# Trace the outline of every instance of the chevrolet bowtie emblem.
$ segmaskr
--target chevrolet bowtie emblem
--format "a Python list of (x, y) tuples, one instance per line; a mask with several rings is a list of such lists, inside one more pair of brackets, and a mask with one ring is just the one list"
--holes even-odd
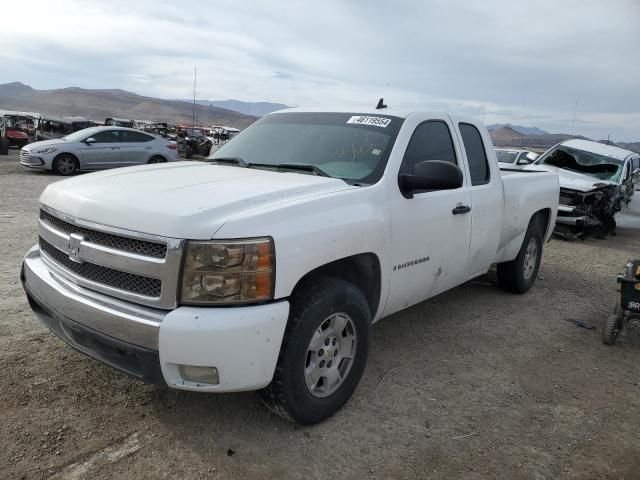
[(75, 262), (79, 263), (83, 263), (83, 261), (80, 257), (80, 249), (81, 243), (85, 238), (81, 235), (74, 233), (70, 234), (69, 247), (69, 259)]

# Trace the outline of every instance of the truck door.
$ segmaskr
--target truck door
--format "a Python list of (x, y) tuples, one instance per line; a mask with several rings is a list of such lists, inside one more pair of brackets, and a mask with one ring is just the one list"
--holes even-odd
[[(400, 191), (397, 181), (389, 181), (390, 229), (391, 241), (390, 292), (384, 314), (390, 314), (426, 299), (466, 281), (471, 228), (471, 200), (461, 153), (448, 118), (435, 118), (418, 123), (412, 133), (399, 168), (395, 174), (411, 173), (416, 163), (428, 160), (444, 160), (460, 165), (466, 180), (462, 187), (454, 190), (429, 191), (414, 193), (413, 198), (405, 198)], [(410, 122), (420, 122), (409, 117), (403, 128), (411, 128)]]
[(486, 273), (494, 259), (499, 246), (504, 215), (502, 182), (496, 161), (489, 161), (489, 156), (493, 152), (486, 147), (492, 145), (490, 138), (483, 139), (481, 130), (470, 122), (461, 122), (457, 124), (466, 161), (469, 171), (471, 201), (473, 205), (471, 216), (472, 225), (470, 249), (469, 253), (468, 278), (472, 278)]

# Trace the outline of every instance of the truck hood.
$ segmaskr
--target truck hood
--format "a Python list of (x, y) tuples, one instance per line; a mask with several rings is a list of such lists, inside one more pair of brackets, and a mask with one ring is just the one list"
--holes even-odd
[(602, 180), (583, 174), (566, 170), (549, 165), (533, 164), (524, 168), (527, 170), (533, 170), (553, 172), (558, 174), (560, 187), (570, 189), (586, 192), (596, 189), (597, 185), (608, 184), (616, 184), (616, 182)]
[(195, 162), (176, 162), (164, 164), (123, 168), (84, 175), (57, 182), (47, 187), (39, 199), (42, 204), (73, 217), (133, 231), (176, 238), (199, 239), (211, 239), (219, 228), (228, 220), (252, 209), (269, 207), (306, 198), (359, 187), (350, 186), (342, 180), (299, 173), (287, 173)]

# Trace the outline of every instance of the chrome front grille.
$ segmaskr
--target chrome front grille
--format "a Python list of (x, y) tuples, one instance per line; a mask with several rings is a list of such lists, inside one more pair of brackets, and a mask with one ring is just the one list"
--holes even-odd
[(161, 308), (174, 308), (177, 304), (178, 279), (182, 253), (183, 240), (162, 237), (134, 232), (76, 219), (60, 213), (46, 206), (41, 207), (39, 223), (39, 242), (43, 260), (50, 270), (83, 287), (136, 303)]
[(97, 244), (102, 245), (120, 250), (151, 256), (157, 258), (165, 258), (167, 251), (167, 245), (125, 237), (88, 229), (80, 227), (64, 221), (50, 214), (43, 210), (40, 210), (40, 219), (47, 224), (59, 231), (68, 234), (75, 233), (83, 236), (85, 240)]
[(159, 297), (161, 292), (161, 280), (146, 277), (116, 270), (87, 262), (79, 263), (70, 259), (70, 257), (52, 245), (42, 238), (40, 238), (39, 245), (41, 250), (53, 260), (66, 269), (88, 280), (120, 289), (151, 297)]

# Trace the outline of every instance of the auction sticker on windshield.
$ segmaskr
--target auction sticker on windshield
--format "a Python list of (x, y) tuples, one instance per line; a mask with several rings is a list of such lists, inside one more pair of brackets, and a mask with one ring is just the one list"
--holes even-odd
[(347, 124), (353, 124), (370, 125), (385, 128), (391, 123), (391, 119), (382, 117), (366, 116), (352, 116), (347, 122)]

